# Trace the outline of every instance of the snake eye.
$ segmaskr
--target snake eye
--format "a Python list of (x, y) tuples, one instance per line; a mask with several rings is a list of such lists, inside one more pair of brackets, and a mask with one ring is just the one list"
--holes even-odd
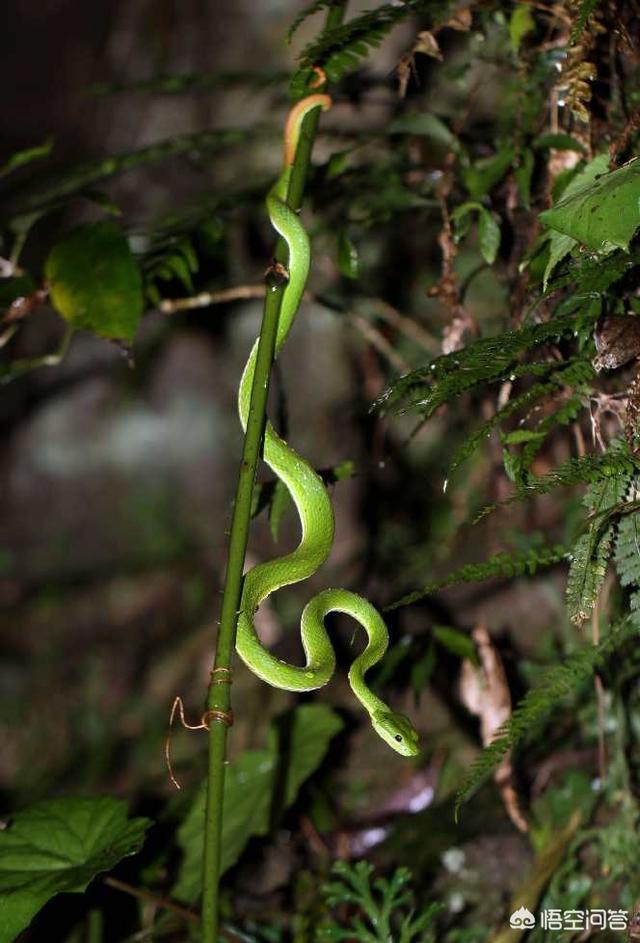
[(395, 740), (398, 742), (402, 742), (402, 736), (398, 734), (398, 735), (395, 736)]

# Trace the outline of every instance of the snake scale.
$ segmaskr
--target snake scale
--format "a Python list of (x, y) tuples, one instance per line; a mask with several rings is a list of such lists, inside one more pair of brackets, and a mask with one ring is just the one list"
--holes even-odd
[[(296, 549), (284, 556), (256, 565), (245, 575), (238, 619), (236, 644), (237, 652), (252, 672), (272, 686), (294, 692), (318, 689), (328, 683), (335, 670), (335, 653), (324, 623), (325, 617), (332, 612), (346, 613), (366, 630), (369, 644), (353, 662), (348, 675), (352, 692), (368, 713), (374, 729), (383, 740), (401, 755), (410, 756), (418, 752), (418, 734), (407, 717), (390, 709), (366, 684), (365, 673), (383, 658), (388, 644), (388, 631), (380, 614), (367, 600), (345, 589), (328, 589), (316, 595), (303, 610), (300, 629), (306, 664), (298, 667), (281, 661), (265, 648), (256, 633), (254, 615), (262, 601), (279, 588), (306, 580), (326, 561), (334, 540), (334, 517), (330, 496), (316, 471), (286, 443), (267, 421), (264, 436), (263, 458), (267, 464), (288, 489), (300, 517), (301, 539)], [(317, 107), (327, 110), (332, 104), (328, 95), (317, 93), (304, 98), (291, 109), (285, 133), (284, 167), (280, 176), (268, 194), (266, 204), (271, 223), (288, 247), (288, 278), (283, 294), (276, 336), (275, 357), (280, 352), (289, 333), (301, 301), (310, 266), (310, 246), (308, 237), (297, 214), (286, 204), (288, 185), (304, 116)], [(258, 344), (257, 340), (246, 363), (239, 387), (238, 406), (241, 424), (246, 433)]]

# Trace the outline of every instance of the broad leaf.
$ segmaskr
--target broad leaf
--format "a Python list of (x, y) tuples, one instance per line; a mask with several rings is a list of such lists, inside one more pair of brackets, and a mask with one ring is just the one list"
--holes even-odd
[(62, 798), (40, 802), (17, 814), (7, 829), (0, 831), (0, 943), (11, 943), (49, 899), (59, 893), (82, 893), (95, 876), (111, 869), (124, 857), (136, 853), (142, 845), (150, 820), (142, 818), (128, 819), (126, 803), (110, 797)]
[(429, 113), (409, 112), (395, 119), (388, 128), (388, 134), (407, 134), (426, 137), (454, 152), (458, 152), (460, 148), (458, 140), (444, 121), (435, 115)]
[(489, 210), (479, 202), (473, 201), (468, 201), (457, 207), (452, 214), (452, 219), (456, 227), (456, 239), (458, 240), (465, 235), (468, 228), (469, 216), (476, 211), (479, 217), (478, 230), (480, 252), (487, 263), (491, 265), (495, 261), (500, 244), (501, 236), (500, 227)]
[(124, 235), (117, 225), (109, 220), (77, 228), (51, 250), (45, 265), (45, 272), (50, 288), (52, 302), (61, 315), (75, 328), (88, 330), (102, 337), (130, 341), (135, 333), (143, 310), (143, 300), (141, 276)]
[(599, 155), (589, 166), (597, 165), (597, 176), (584, 186), (570, 193), (568, 187), (563, 197), (555, 206), (541, 214), (542, 221), (552, 228), (569, 236), (596, 252), (608, 252), (618, 248), (627, 250), (630, 242), (640, 224), (640, 161), (634, 160), (614, 171), (607, 172), (608, 162), (606, 155)]
[(553, 213), (563, 205), (587, 190), (596, 180), (598, 176), (606, 172), (608, 165), (608, 155), (601, 154), (588, 163), (583, 169), (575, 175), (563, 191), (562, 198), (551, 210), (543, 212), (540, 217), (543, 222), (554, 230), (548, 235), (549, 241), (549, 257), (543, 277), (543, 283), (545, 290), (550, 276), (556, 266), (573, 248), (577, 243), (577, 238), (552, 222), (548, 217), (548, 213)]
[(484, 196), (490, 192), (494, 186), (500, 182), (512, 165), (514, 157), (514, 150), (511, 143), (500, 147), (496, 154), (491, 157), (481, 158), (469, 167), (462, 170), (462, 178), (472, 198), (477, 199)]
[[(298, 707), (293, 713), (286, 737), (279, 736), (282, 729), (279, 725), (269, 731), (267, 749), (255, 751), (246, 751), (228, 766), (225, 774), (221, 874), (237, 861), (250, 838), (267, 834), (272, 823), (274, 806), (278, 805), (281, 812), (294, 801), (302, 783), (320, 764), (326, 753), (330, 741), (344, 725), (338, 715), (327, 706), (310, 704)], [(195, 902), (201, 891), (201, 877), (205, 800), (204, 785), (200, 790), (190, 811), (178, 832), (178, 841), (184, 856), (178, 879), (172, 895), (183, 902)]]

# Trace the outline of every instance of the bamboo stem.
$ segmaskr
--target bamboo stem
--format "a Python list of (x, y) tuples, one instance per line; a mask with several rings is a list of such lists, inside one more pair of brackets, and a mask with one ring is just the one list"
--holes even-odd
[[(250, 520), (252, 497), (257, 465), (261, 449), (277, 325), (284, 287), (283, 282), (268, 273), (264, 310), (251, 395), (250, 407), (237, 483), (228, 548), (228, 560), (214, 662), (207, 700), (207, 711), (209, 718), (209, 750), (203, 864), (202, 943), (218, 943), (219, 929), (219, 885), (223, 813), (224, 776), (227, 734), (232, 719), (230, 689), (231, 669)], [(310, 112), (303, 122), (291, 174), (287, 196), (288, 205), (297, 211), (301, 205), (312, 148), (318, 125), (320, 108)], [(326, 29), (338, 25), (344, 17), (346, 0), (337, 0), (328, 11)], [(276, 244), (275, 262), (287, 266), (288, 256), (285, 241), (281, 237)]]

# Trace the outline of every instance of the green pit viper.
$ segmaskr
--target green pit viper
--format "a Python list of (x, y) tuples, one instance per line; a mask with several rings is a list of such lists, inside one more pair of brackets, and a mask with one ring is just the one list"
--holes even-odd
[[(252, 672), (272, 686), (294, 692), (315, 690), (327, 684), (335, 670), (336, 658), (324, 622), (330, 612), (347, 613), (367, 631), (368, 646), (351, 664), (349, 680), (353, 693), (367, 711), (374, 729), (384, 741), (400, 754), (410, 757), (418, 752), (418, 734), (407, 717), (390, 709), (366, 684), (365, 673), (382, 659), (388, 644), (388, 632), (382, 617), (368, 601), (352, 592), (342, 589), (328, 589), (315, 596), (303, 609), (300, 632), (307, 663), (302, 668), (280, 661), (264, 647), (256, 633), (254, 615), (260, 604), (274, 591), (309, 578), (327, 559), (334, 540), (334, 516), (330, 496), (316, 471), (286, 443), (267, 421), (264, 436), (263, 457), (267, 464), (288, 489), (300, 516), (302, 535), (297, 549), (285, 556), (256, 565), (245, 575), (237, 626), (236, 651)], [(284, 169), (267, 196), (266, 205), (271, 224), (288, 246), (288, 280), (284, 290), (276, 335), (275, 356), (279, 353), (289, 333), (301, 301), (310, 265), (309, 239), (297, 215), (286, 203), (288, 186), (303, 119), (314, 108), (328, 109), (332, 104), (329, 95), (316, 93), (303, 98), (290, 112), (285, 133)], [(246, 433), (258, 344), (257, 340), (245, 367), (239, 387), (238, 406), (241, 424)]]

